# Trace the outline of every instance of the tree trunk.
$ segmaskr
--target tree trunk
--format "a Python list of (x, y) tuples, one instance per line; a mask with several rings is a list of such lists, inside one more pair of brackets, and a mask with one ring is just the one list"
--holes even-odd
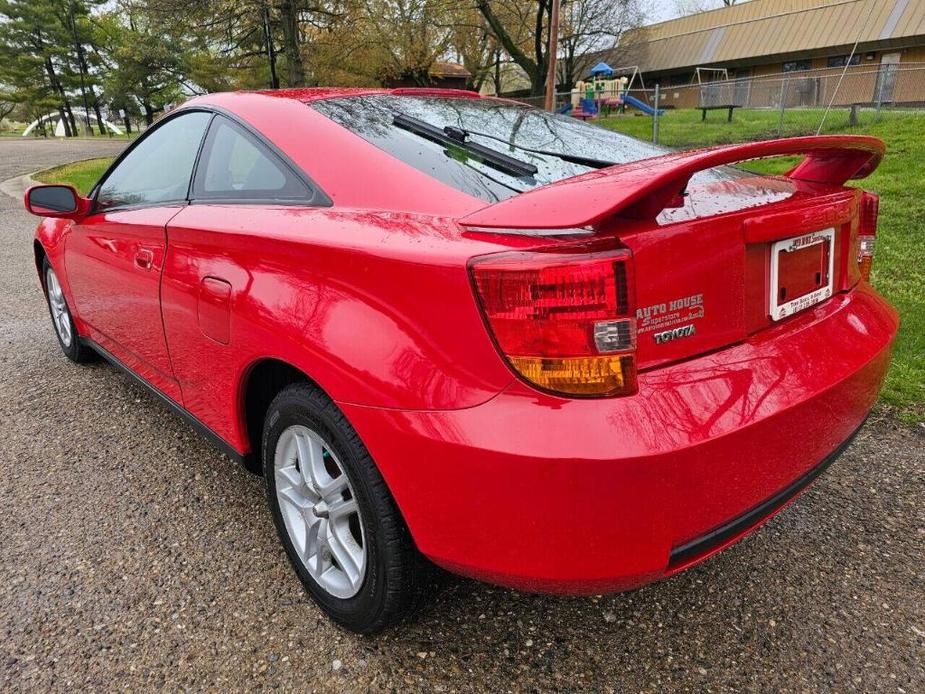
[(90, 89), (90, 93), (93, 99), (93, 107), (97, 122), (98, 128), (100, 135), (106, 135), (109, 130), (105, 127), (98, 99), (94, 89), (91, 84)]
[[(97, 121), (97, 127), (100, 135), (105, 135), (106, 131), (101, 114), (99, 103), (94, 87), (89, 81), (90, 79), (88, 66), (82, 44), (77, 37), (76, 30), (76, 25), (74, 25), (75, 43), (78, 59), (78, 64), (81, 75), (81, 88), (84, 93), (85, 110), (87, 110), (87, 97), (86, 90), (89, 90), (89, 94), (93, 104), (93, 108)], [(87, 119), (91, 135), (93, 128), (89, 126), (89, 116)]]
[(530, 75), (531, 87), (531, 96), (543, 96), (545, 93), (546, 79), (543, 75), (539, 74)]
[[(93, 94), (92, 85), (88, 85), (89, 77), (89, 73), (86, 62), (82, 43), (78, 35), (75, 14), (75, 5), (73, 0), (72, 0), (69, 7), (69, 12), (68, 19), (73, 36), (74, 46), (78, 61), (78, 67), (80, 78), (80, 86), (84, 112), (84, 121), (88, 131), (88, 135), (92, 136), (93, 132), (89, 114), (90, 106), (87, 91), (88, 86)], [(102, 123), (98, 118), (97, 123), (100, 134), (104, 134)]]
[(263, 15), (263, 28), (265, 45), (270, 71), (270, 89), (279, 89), (279, 81), (276, 66), (276, 54), (270, 23), (270, 8), (265, 0), (262, 11)]
[(298, 12), (295, 0), (283, 0), (279, 8), (281, 16), (284, 39), (284, 46), (290, 87), (300, 87), (305, 85), (305, 73), (300, 50)]
[[(513, 39), (495, 13), (487, 0), (476, 0), (476, 6), (486, 21), (493, 35), (516, 64), (524, 70), (530, 80), (532, 95), (540, 95), (544, 93), (546, 74), (546, 66), (542, 51), (542, 36), (535, 43), (538, 48), (537, 61), (528, 57)], [(546, 4), (544, 0), (540, 0), (540, 9), (536, 19), (541, 33), (542, 25), (542, 13)]]
[(146, 125), (151, 126), (154, 121), (154, 110), (152, 106), (148, 101), (144, 101), (143, 104)]
[(50, 58), (46, 57), (44, 65), (51, 87), (56, 92), (60, 99), (61, 103), (58, 108), (64, 127), (66, 137), (76, 136), (77, 132), (76, 123), (70, 109), (70, 105), (65, 92), (60, 82), (57, 77), (53, 64)]
[(64, 103), (64, 107), (69, 119), (71, 126), (73, 136), (77, 137), (80, 133), (78, 128), (77, 123), (72, 111), (69, 99), (65, 98)]
[(576, 63), (575, 48), (573, 44), (570, 44), (567, 48), (564, 63), (565, 73), (564, 77), (565, 89), (572, 90), (575, 84), (575, 73)]
[(65, 137), (71, 137), (72, 133), (70, 125), (65, 111), (63, 106), (59, 106), (58, 110), (60, 117), (61, 122), (63, 126), (65, 133)]
[(127, 135), (131, 135), (131, 124), (130, 119), (127, 113), (123, 117), (123, 123), (125, 127)]

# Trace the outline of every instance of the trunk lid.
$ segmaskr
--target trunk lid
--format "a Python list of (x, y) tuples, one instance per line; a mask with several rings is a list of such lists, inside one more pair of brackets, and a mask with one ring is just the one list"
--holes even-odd
[[(883, 154), (883, 144), (875, 138), (838, 136), (790, 139), (679, 153), (591, 172), (513, 197), (468, 215), (460, 222), (472, 231), (557, 234), (598, 244), (608, 236), (631, 251), (635, 281), (636, 363), (641, 370), (716, 350), (783, 322), (796, 312), (819, 310), (821, 302), (857, 283), (856, 243), (861, 190), (843, 188), (847, 179), (864, 177), (877, 166)], [(796, 154), (806, 157), (783, 177), (744, 175), (703, 176), (700, 172), (751, 159)]]

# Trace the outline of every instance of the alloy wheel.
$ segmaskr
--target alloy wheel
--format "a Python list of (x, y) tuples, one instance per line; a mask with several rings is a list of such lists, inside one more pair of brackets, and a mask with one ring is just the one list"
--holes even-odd
[(353, 489), (341, 463), (328, 444), (318, 433), (303, 425), (291, 425), (280, 434), (275, 453), (274, 469), (277, 500), (288, 535), (303, 565), (315, 582), (333, 596), (344, 599), (354, 597), (362, 587), (367, 561), (367, 552), (362, 520)]
[(55, 329), (64, 347), (69, 349), (73, 337), (71, 320), (63, 291), (54, 271), (49, 267), (46, 272), (46, 281), (47, 295)]

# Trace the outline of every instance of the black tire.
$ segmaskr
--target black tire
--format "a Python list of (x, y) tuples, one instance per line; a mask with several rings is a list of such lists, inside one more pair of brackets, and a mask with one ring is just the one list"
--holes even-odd
[[(367, 450), (341, 411), (321, 390), (305, 382), (286, 386), (273, 400), (266, 415), (262, 444), (263, 464), (269, 503), (277, 530), (291, 564), (311, 597), (334, 622), (351, 631), (363, 634), (375, 633), (407, 617), (418, 605), (432, 574), (428, 562), (417, 550), (395, 503)], [(312, 577), (294, 545), (285, 524), (276, 491), (275, 459), (281, 434), (294, 425), (306, 427), (321, 437), (335, 455), (350, 484), (350, 496), (356, 500), (364, 534), (363, 543), (366, 554), (364, 575), (357, 593), (351, 597), (342, 598), (334, 596)]]
[(52, 322), (52, 327), (62, 351), (69, 360), (75, 363), (86, 363), (98, 360), (98, 355), (90, 348), (82, 343), (71, 315), (70, 309), (62, 293), (63, 317), (69, 327), (70, 341), (65, 340), (56, 324), (56, 316), (49, 290), (49, 272), (53, 273), (56, 278), (58, 276), (45, 257), (42, 264), (42, 284), (46, 299), (46, 302)]

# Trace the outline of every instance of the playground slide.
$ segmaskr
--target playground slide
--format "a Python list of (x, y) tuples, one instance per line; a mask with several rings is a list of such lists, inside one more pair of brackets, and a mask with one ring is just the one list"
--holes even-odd
[[(625, 103), (636, 108), (649, 115), (654, 115), (655, 111), (651, 106), (635, 97), (625, 93), (622, 98)], [(664, 110), (659, 108), (659, 114), (660, 116), (664, 114)]]
[(593, 99), (587, 98), (581, 98), (579, 101), (579, 105), (581, 109), (584, 113), (593, 115), (598, 113), (598, 108), (596, 104)]

